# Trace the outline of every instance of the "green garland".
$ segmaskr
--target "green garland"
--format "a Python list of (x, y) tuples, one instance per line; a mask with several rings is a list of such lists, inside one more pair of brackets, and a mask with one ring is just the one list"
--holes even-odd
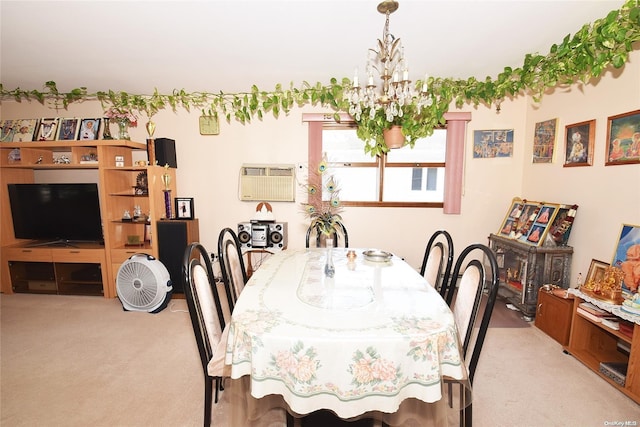
[[(585, 25), (574, 36), (567, 35), (561, 43), (553, 45), (547, 55), (527, 54), (521, 68), (506, 67), (495, 79), (488, 77), (482, 82), (473, 77), (466, 79), (428, 78), (433, 104), (416, 115), (414, 104), (409, 105), (401, 123), (408, 144), (412, 146), (416, 139), (430, 135), (444, 120), (444, 115), (453, 101), (460, 108), (464, 103), (498, 105), (505, 99), (528, 93), (538, 102), (548, 88), (580, 82), (587, 84), (592, 78), (597, 78), (609, 67), (620, 68), (624, 66), (636, 42), (640, 41), (640, 0), (629, 0), (618, 10), (611, 11), (607, 16)], [(203, 114), (224, 116), (229, 123), (233, 119), (245, 125), (255, 118), (261, 119), (269, 112), (277, 118), (281, 113), (288, 114), (295, 106), (318, 105), (333, 109), (337, 120), (340, 112), (348, 112), (348, 102), (344, 99), (343, 91), (351, 87), (351, 82), (347, 77), (339, 81), (332, 77), (328, 85), (303, 83), (301, 87), (277, 85), (272, 92), (263, 91), (254, 85), (247, 93), (220, 93), (174, 91), (170, 94), (160, 94), (157, 90), (151, 95), (139, 95), (113, 91), (90, 93), (84, 87), (73, 89), (69, 92), (59, 92), (54, 81), (45, 82), (44, 90), (5, 89), (0, 82), (0, 99), (35, 100), (41, 103), (52, 102), (57, 108), (61, 106), (66, 109), (69, 104), (94, 99), (99, 100), (105, 108), (111, 106), (124, 110), (143, 113), (150, 117), (164, 109), (201, 109)], [(365, 151), (373, 155), (389, 151), (382, 139), (382, 130), (392, 125), (380, 117), (369, 118), (364, 112), (358, 124), (358, 136), (365, 141)]]

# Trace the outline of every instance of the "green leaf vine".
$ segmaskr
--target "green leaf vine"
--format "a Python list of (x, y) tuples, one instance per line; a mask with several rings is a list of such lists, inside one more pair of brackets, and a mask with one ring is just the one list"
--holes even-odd
[[(428, 82), (433, 104), (417, 113), (415, 104), (407, 105), (401, 123), (408, 144), (412, 146), (416, 139), (430, 135), (436, 127), (444, 123), (444, 115), (453, 101), (458, 108), (467, 103), (478, 105), (499, 105), (504, 99), (530, 93), (537, 103), (548, 89), (578, 82), (588, 84), (591, 79), (598, 78), (610, 67), (623, 68), (628, 59), (628, 53), (639, 47), (640, 35), (640, 0), (628, 0), (620, 9), (611, 11), (607, 16), (585, 25), (572, 36), (568, 34), (560, 43), (552, 45), (547, 55), (527, 54), (520, 68), (507, 67), (496, 77), (458, 79), (430, 77)], [(67, 108), (70, 104), (87, 100), (99, 100), (105, 109), (111, 106), (152, 117), (160, 110), (201, 109), (203, 114), (222, 115), (229, 123), (233, 120), (245, 125), (270, 113), (277, 118), (282, 114), (288, 114), (295, 106), (317, 105), (334, 110), (334, 117), (339, 121), (339, 113), (349, 111), (349, 103), (344, 97), (344, 91), (350, 88), (352, 83), (348, 78), (331, 78), (328, 84), (303, 82), (299, 87), (292, 83), (286, 88), (278, 84), (273, 91), (264, 91), (253, 85), (249, 92), (235, 93), (186, 92), (183, 88), (164, 95), (156, 90), (151, 95), (109, 90), (89, 94), (85, 87), (75, 88), (68, 92), (60, 92), (53, 81), (45, 82), (43, 90), (6, 89), (0, 82), (0, 99), (12, 99), (18, 102), (35, 100), (43, 104), (51, 103), (57, 108)], [(382, 130), (393, 125), (380, 116), (371, 117), (363, 112), (361, 120), (357, 121), (359, 137), (365, 142), (365, 151), (374, 156), (389, 151), (382, 138)]]

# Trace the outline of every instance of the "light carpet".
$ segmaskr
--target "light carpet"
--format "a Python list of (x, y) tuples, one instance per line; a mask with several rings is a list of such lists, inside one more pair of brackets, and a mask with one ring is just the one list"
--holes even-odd
[[(201, 426), (203, 413), (203, 379), (195, 342), (184, 300), (173, 300), (168, 308), (157, 314), (124, 312), (118, 300), (88, 297), (17, 294), (0, 296), (0, 410), (0, 425), (9, 427), (28, 426), (132, 426)], [(492, 327), (489, 331), (474, 383), (474, 421), (476, 426), (605, 426), (627, 421), (640, 424), (640, 407), (569, 355), (564, 354), (560, 345), (535, 327), (515, 328)], [(229, 427), (225, 417), (229, 406), (223, 391), (221, 402), (214, 406), (214, 425)]]

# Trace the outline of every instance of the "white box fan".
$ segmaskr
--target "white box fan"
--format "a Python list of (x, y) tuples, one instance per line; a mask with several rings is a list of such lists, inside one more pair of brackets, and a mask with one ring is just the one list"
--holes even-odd
[(162, 262), (147, 254), (134, 254), (121, 265), (118, 271), (116, 282), (117, 288), (117, 294), (125, 310), (130, 311), (144, 311), (152, 313), (156, 313), (162, 310), (167, 306), (172, 294), (172, 284), (169, 272)]

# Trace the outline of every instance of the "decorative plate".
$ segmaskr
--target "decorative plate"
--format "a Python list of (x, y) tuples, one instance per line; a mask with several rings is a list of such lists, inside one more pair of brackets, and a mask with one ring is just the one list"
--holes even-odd
[(390, 261), (393, 255), (391, 253), (381, 250), (374, 249), (370, 250), (365, 250), (363, 253), (365, 260), (373, 262), (386, 262)]

